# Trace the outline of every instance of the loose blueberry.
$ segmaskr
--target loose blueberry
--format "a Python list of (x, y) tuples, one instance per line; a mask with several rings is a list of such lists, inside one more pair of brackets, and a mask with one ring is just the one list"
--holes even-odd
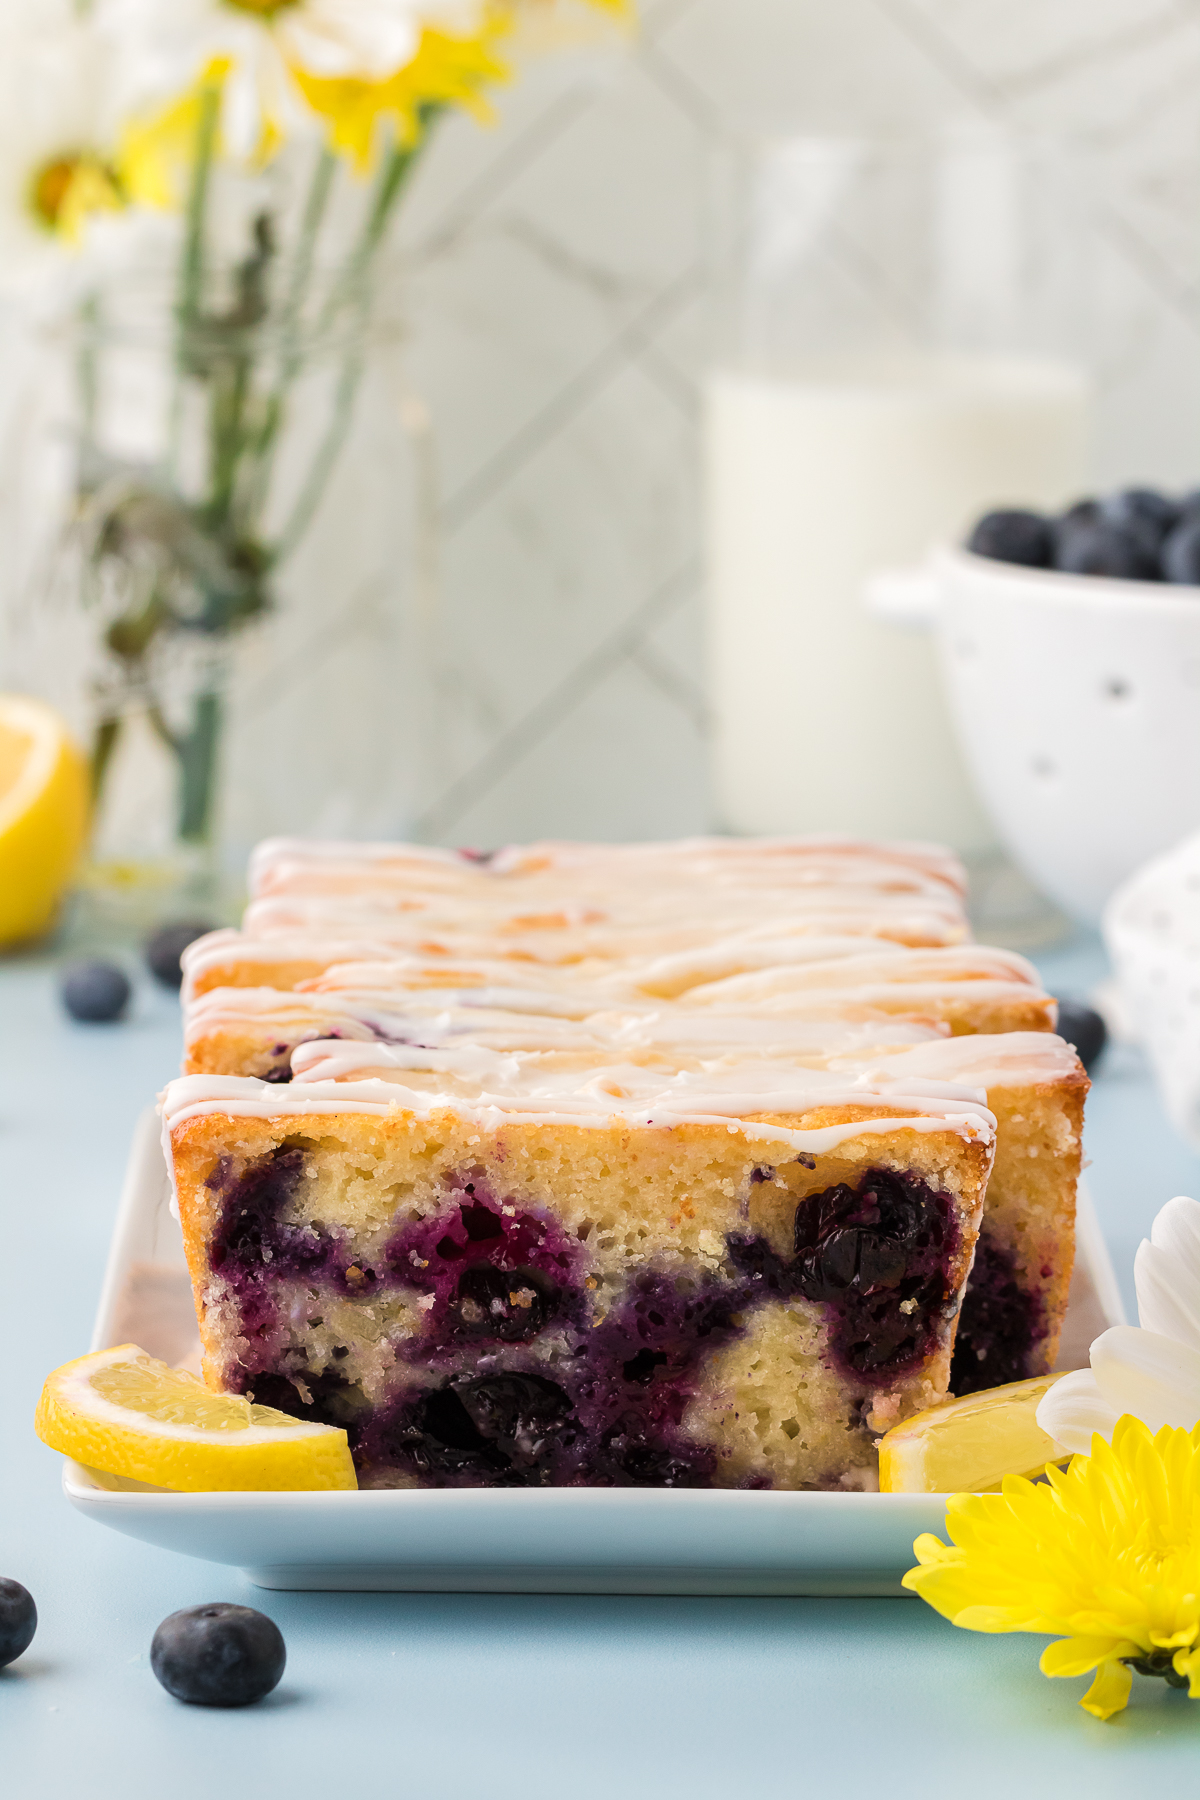
[(1074, 1046), (1086, 1070), (1090, 1072), (1106, 1045), (1108, 1033), (1103, 1016), (1093, 1009), (1078, 1003), (1060, 1001), (1058, 1007), (1058, 1035)]
[(1156, 580), (1161, 579), (1158, 560), (1154, 547), (1140, 531), (1117, 525), (1101, 513), (1097, 516), (1065, 520), (1057, 531), (1054, 565), (1059, 570), (1075, 574), (1134, 580)]
[(22, 1584), (10, 1578), (0, 1578), (0, 1668), (7, 1666), (23, 1654), (33, 1640), (37, 1624), (37, 1611), (32, 1597)]
[(282, 1677), (286, 1660), (285, 1640), (274, 1622), (256, 1610), (234, 1604), (216, 1603), (183, 1609), (168, 1616), (155, 1632), (151, 1648), (151, 1667), (160, 1684), (176, 1698), (187, 1703), (215, 1707), (238, 1707), (256, 1703), (272, 1691)]
[(1051, 521), (1032, 511), (1020, 509), (1003, 509), (990, 512), (978, 521), (968, 539), (967, 548), (975, 554), (1011, 563), (1034, 567), (1046, 567), (1051, 564), (1054, 547), (1054, 530)]
[(210, 923), (194, 921), (180, 921), (163, 926), (150, 937), (145, 946), (145, 959), (152, 973), (164, 986), (178, 989), (182, 982), (181, 958), (184, 951), (192, 942), (214, 929)]
[(1200, 585), (1200, 514), (1185, 517), (1167, 537), (1161, 551), (1162, 574), (1167, 581), (1179, 584)]
[(131, 989), (129, 980), (121, 969), (110, 963), (100, 960), (88, 960), (71, 965), (63, 974), (60, 991), (63, 1004), (71, 1017), (81, 1022), (104, 1023), (116, 1021), (124, 1013), (130, 999)]

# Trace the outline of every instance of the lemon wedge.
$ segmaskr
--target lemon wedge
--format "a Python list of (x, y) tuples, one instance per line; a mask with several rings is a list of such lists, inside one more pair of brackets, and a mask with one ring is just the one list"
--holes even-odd
[(1036, 1407), (1059, 1376), (1047, 1375), (975, 1393), (917, 1414), (886, 1433), (879, 1445), (880, 1491), (932, 1493), (997, 1491), (1006, 1473), (1032, 1477), (1070, 1454), (1037, 1426)]
[(300, 1420), (237, 1396), (211, 1393), (196, 1377), (155, 1360), (137, 1346), (128, 1344), (77, 1359), (52, 1373), (45, 1381), (34, 1424), (42, 1441), (86, 1466), (135, 1482), (178, 1491), (355, 1489), (357, 1484), (345, 1430)]
[(83, 847), (89, 812), (88, 777), (85, 763), (55, 711), (41, 702), (22, 696), (0, 695), (0, 945), (36, 936), (51, 924), (58, 901)]

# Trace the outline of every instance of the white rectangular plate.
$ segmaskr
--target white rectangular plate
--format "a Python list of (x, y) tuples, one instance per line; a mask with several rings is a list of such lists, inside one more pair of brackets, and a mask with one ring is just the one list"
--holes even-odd
[[(646, 1489), (454, 1489), (313, 1493), (177, 1493), (106, 1489), (79, 1464), (67, 1463), (63, 1486), (73, 1505), (99, 1522), (163, 1548), (241, 1569), (260, 1587), (303, 1589), (692, 1594), (896, 1594), (916, 1535), (943, 1528), (944, 1502), (941, 1496)], [(173, 1364), (192, 1362), (199, 1347), (179, 1228), (172, 1215), (157, 1122), (152, 1112), (139, 1120), (109, 1258), (92, 1348), (132, 1341)], [(1063, 1367), (1080, 1366), (1095, 1334), (1123, 1318), (1117, 1286), (1089, 1199), (1080, 1193), (1079, 1252), (1064, 1340)]]

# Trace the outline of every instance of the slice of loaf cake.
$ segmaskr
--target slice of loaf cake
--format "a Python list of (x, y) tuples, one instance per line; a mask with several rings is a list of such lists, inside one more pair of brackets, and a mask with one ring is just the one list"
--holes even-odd
[(971, 1263), (993, 1149), (993, 1121), (976, 1093), (944, 1082), (809, 1069), (735, 1048), (716, 1060), (642, 1049), (625, 1054), (387, 1046), (394, 1063), (368, 1080), (323, 1080), (322, 1056), (353, 1053), (354, 1045), (308, 1046), (308, 1068), (287, 1087), (236, 1077), (184, 1077), (167, 1089), (163, 1114), (210, 1384), (347, 1427), (365, 1485), (566, 1484), (872, 1487), (877, 1433), (946, 1393), (958, 1306)]

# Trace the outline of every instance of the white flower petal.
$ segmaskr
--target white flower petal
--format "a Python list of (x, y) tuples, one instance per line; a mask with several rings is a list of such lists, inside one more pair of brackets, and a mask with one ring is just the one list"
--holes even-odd
[(1178, 1259), (1185, 1278), (1200, 1286), (1200, 1202), (1186, 1196), (1176, 1196), (1160, 1209), (1151, 1229), (1151, 1242), (1157, 1247), (1170, 1253)]
[(363, 0), (307, 0), (306, 4), (280, 16), (278, 31), (289, 55), (314, 75), (330, 78), (356, 77), (376, 81), (384, 79), (413, 58), (419, 39), (422, 22), (416, 9), (403, 0), (370, 0), (364, 7)]
[(1181, 1279), (1179, 1266), (1169, 1253), (1144, 1240), (1138, 1250), (1135, 1261), (1135, 1283), (1137, 1291), (1139, 1320), (1143, 1328), (1200, 1351), (1200, 1290)]
[(1102, 1396), (1119, 1414), (1132, 1413), (1155, 1431), (1166, 1425), (1190, 1429), (1200, 1422), (1200, 1352), (1159, 1334), (1135, 1327), (1117, 1326), (1103, 1333), (1091, 1346), (1091, 1365)]
[(1091, 1369), (1070, 1372), (1056, 1382), (1039, 1404), (1036, 1415), (1038, 1426), (1068, 1451), (1084, 1454), (1090, 1453), (1093, 1433), (1098, 1432), (1108, 1440), (1120, 1414), (1104, 1399)]
[(1200, 1202), (1179, 1195), (1161, 1209), (1152, 1228), (1151, 1239), (1140, 1246), (1134, 1265), (1141, 1326), (1200, 1349)]

